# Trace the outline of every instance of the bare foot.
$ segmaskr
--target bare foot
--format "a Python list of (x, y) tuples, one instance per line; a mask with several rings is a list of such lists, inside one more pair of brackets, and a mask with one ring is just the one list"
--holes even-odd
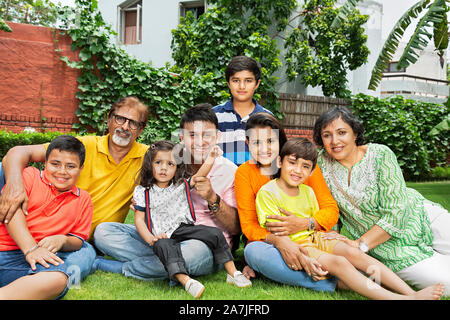
[(442, 283), (438, 283), (438, 284), (431, 286), (428, 287), (414, 293), (411, 297), (416, 300), (439, 300), (444, 291), (444, 286)]
[(246, 277), (248, 279), (255, 278), (256, 276), (255, 272), (254, 271), (250, 266), (246, 265), (243, 270), (242, 272)]

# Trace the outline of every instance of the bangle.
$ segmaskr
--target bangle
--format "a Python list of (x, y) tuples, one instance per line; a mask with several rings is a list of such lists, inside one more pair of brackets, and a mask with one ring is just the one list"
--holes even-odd
[(40, 246), (36, 244), (36, 245), (28, 250), (27, 251), (24, 255), (25, 255), (25, 257), (30, 253), (35, 250)]

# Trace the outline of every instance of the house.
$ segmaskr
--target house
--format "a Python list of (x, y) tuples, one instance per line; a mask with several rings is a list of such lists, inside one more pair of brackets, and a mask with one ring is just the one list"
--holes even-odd
[[(111, 24), (118, 35), (113, 40), (128, 53), (145, 62), (150, 63), (156, 67), (163, 67), (166, 63), (173, 64), (170, 47), (172, 39), (171, 30), (176, 28), (180, 20), (190, 10), (197, 16), (201, 15), (207, 8), (207, 0), (166, 0), (162, 1), (150, 0), (99, 0), (98, 7), (105, 21)], [(439, 57), (428, 50), (422, 53), (423, 57), (414, 65), (401, 72), (395, 71), (395, 59), (391, 64), (376, 91), (369, 90), (368, 85), (372, 70), (384, 42), (383, 35), (383, 6), (380, 0), (366, 0), (358, 3), (358, 8), (362, 14), (370, 15), (365, 27), (368, 38), (367, 45), (370, 51), (367, 63), (348, 74), (349, 88), (353, 94), (363, 93), (379, 97), (386, 97), (390, 95), (401, 94), (413, 98), (436, 102), (445, 101), (449, 95), (448, 84), (445, 80), (446, 68), (439, 68)], [(299, 80), (290, 82), (284, 71), (280, 70), (276, 75), (279, 79), (277, 83), (277, 90), (281, 93), (292, 93), (306, 95), (323, 96), (322, 91), (320, 87), (313, 88), (302, 85)], [(337, 0), (338, 5), (342, 4), (345, 0)], [(281, 40), (278, 48), (284, 48)], [(299, 6), (304, 1), (299, 0)]]
[(162, 67), (168, 62), (173, 64), (170, 47), (172, 38), (171, 30), (176, 28), (179, 23), (181, 17), (185, 16), (188, 11), (192, 12), (197, 16), (203, 13), (206, 7), (206, 0), (189, 1), (169, 0), (160, 1), (152, 0), (99, 0), (98, 7), (104, 20), (111, 25), (118, 35), (113, 41), (127, 52), (142, 61), (150, 63), (156, 67)]
[(427, 46), (420, 54), (418, 62), (406, 68), (398, 70), (397, 63), (407, 43), (400, 43), (397, 51), (393, 58), (393, 61), (389, 64), (384, 73), (380, 86), (380, 97), (384, 98), (395, 95), (401, 95), (409, 99), (419, 100), (427, 102), (440, 103), (447, 101), (450, 89), (446, 74), (447, 70), (445, 61), (446, 55), (441, 59), (436, 53), (432, 43)]

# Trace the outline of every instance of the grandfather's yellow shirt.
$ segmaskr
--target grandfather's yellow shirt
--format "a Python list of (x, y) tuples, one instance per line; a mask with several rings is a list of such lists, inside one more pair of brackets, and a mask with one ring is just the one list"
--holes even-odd
[[(123, 223), (128, 213), (131, 200), (140, 168), (141, 168), (144, 156), (149, 146), (135, 142), (130, 150), (120, 163), (117, 163), (109, 153), (108, 144), (109, 134), (105, 136), (83, 136), (78, 138), (84, 145), (86, 149), (86, 156), (83, 169), (76, 183), (78, 187), (85, 190), (90, 194), (93, 205), (93, 212), (91, 233), (91, 237), (97, 225), (103, 222), (119, 222)], [(48, 144), (44, 146), (47, 148)]]
[[(308, 218), (313, 216), (319, 209), (318, 202), (312, 188), (301, 183), (298, 187), (298, 194), (295, 196), (290, 196), (283, 191), (276, 183), (277, 179), (273, 179), (261, 187), (257, 194), (255, 202), (259, 224), (266, 229), (266, 222), (273, 222), (279, 220), (267, 219), (267, 215), (283, 215), (278, 208), (284, 209), (302, 218)], [(313, 232), (307, 229), (290, 235), (288, 236), (294, 241), (299, 241), (309, 236)]]

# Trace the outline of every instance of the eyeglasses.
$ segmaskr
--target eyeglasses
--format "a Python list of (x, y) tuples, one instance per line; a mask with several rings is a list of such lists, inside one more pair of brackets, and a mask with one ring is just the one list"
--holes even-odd
[(116, 123), (116, 124), (121, 125), (125, 124), (126, 121), (128, 121), (130, 129), (133, 130), (135, 130), (144, 126), (144, 123), (121, 116), (116, 114), (113, 114), (114, 119)]

